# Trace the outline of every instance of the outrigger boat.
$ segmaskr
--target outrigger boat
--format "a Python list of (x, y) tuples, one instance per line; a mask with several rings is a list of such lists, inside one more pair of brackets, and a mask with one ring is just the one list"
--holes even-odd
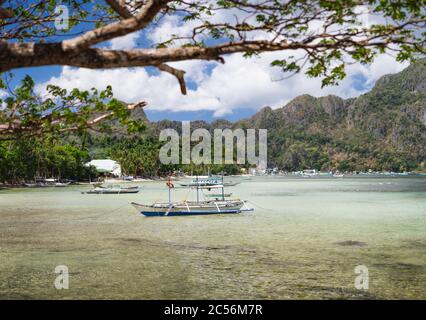
[(105, 187), (99, 185), (92, 189), (87, 191), (83, 191), (80, 193), (85, 194), (134, 194), (139, 192), (140, 190), (138, 186), (130, 187), (122, 187), (119, 185), (109, 185)]
[(151, 205), (146, 205), (133, 202), (131, 204), (142, 214), (146, 216), (170, 216), (193, 215), (222, 214), (232, 214), (240, 213), (245, 202), (241, 200), (233, 200), (217, 201), (213, 200), (211, 201), (186, 201), (179, 203), (155, 203)]
[(240, 213), (243, 211), (253, 211), (253, 209), (246, 206), (246, 201), (238, 199), (228, 200), (225, 199), (224, 187), (223, 184), (214, 186), (222, 188), (221, 199), (202, 201), (199, 200), (199, 189), (203, 189), (212, 188), (212, 186), (207, 186), (201, 187), (197, 185), (195, 187), (197, 191), (197, 200), (195, 201), (171, 202), (171, 191), (174, 187), (173, 183), (169, 179), (167, 183), (169, 190), (169, 201), (165, 203), (156, 203), (149, 205), (132, 202), (132, 206), (145, 216), (175, 216), (198, 215), (221, 214), (235, 214)]
[(34, 183), (25, 183), (25, 186), (31, 188), (54, 187), (65, 187), (70, 185), (72, 183), (70, 182), (60, 182), (55, 179), (45, 179), (43, 180), (37, 181)]

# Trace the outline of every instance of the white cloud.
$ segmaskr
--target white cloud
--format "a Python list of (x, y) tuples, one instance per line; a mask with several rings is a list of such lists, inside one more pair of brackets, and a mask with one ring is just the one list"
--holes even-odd
[[(112, 85), (115, 96), (127, 102), (134, 102), (142, 100), (148, 101), (150, 110), (188, 111), (207, 110), (214, 112), (215, 116), (222, 116), (236, 111), (241, 108), (247, 108), (258, 109), (266, 105), (274, 107), (280, 107), (297, 96), (303, 94), (310, 94), (314, 96), (333, 94), (346, 98), (356, 96), (366, 91), (383, 75), (400, 71), (405, 66), (395, 62), (392, 57), (386, 55), (380, 56), (370, 67), (357, 64), (350, 65), (347, 70), (348, 76), (339, 86), (321, 88), (321, 79), (308, 78), (303, 74), (298, 74), (285, 80), (279, 81), (273, 80), (282, 76), (278, 70), (269, 66), (270, 60), (279, 57), (280, 53), (266, 53), (259, 58), (245, 59), (239, 54), (228, 56), (224, 65), (218, 65), (208, 72), (214, 64), (210, 62), (198, 61), (188, 61), (171, 64), (186, 71), (186, 79), (197, 84), (195, 88), (188, 90), (188, 95), (184, 96), (180, 92), (178, 84), (174, 77), (166, 73), (161, 73), (157, 75), (150, 74), (143, 68), (100, 70), (64, 67), (58, 77), (51, 78), (48, 82), (69, 89), (76, 87), (83, 89), (97, 88), (102, 89), (108, 85)], [(366, 88), (356, 88), (355, 83), (359, 82), (356, 77), (366, 78), (365, 84)], [(37, 85), (37, 91), (43, 91), (47, 83)]]

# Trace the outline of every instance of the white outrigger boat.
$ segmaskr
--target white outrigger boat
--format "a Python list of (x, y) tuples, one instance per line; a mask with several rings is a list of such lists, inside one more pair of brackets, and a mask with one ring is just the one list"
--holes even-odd
[(225, 200), (224, 185), (215, 185), (216, 188), (221, 187), (222, 189), (221, 199), (202, 201), (199, 200), (199, 189), (207, 188), (211, 188), (211, 186), (207, 186), (201, 187), (197, 185), (195, 187), (197, 190), (197, 200), (195, 201), (171, 202), (171, 190), (174, 186), (169, 179), (167, 183), (169, 190), (169, 201), (165, 203), (156, 203), (149, 205), (132, 202), (132, 206), (145, 216), (175, 216), (198, 215), (221, 214), (236, 214), (245, 211), (253, 211), (253, 209), (246, 206), (246, 201), (238, 199)]
[(155, 203), (151, 205), (146, 205), (132, 202), (132, 205), (142, 214), (146, 216), (171, 216), (194, 215), (221, 214), (232, 214), (240, 213), (245, 203), (243, 200), (226, 200), (222, 201), (212, 200), (210, 201), (188, 201), (172, 203)]
[(70, 185), (72, 183), (70, 182), (60, 182), (59, 180), (55, 179), (50, 179), (37, 180), (33, 183), (25, 183), (24, 185), (27, 187), (32, 188), (51, 187), (65, 187)]
[(81, 191), (82, 194), (132, 194), (137, 193), (141, 190), (138, 186), (128, 187), (122, 187), (119, 185), (107, 185), (106, 187), (99, 185), (94, 188), (90, 190), (85, 191)]

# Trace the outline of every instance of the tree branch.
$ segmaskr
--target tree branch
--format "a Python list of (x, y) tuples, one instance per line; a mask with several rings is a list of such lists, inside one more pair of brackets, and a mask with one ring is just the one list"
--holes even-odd
[[(187, 91), (185, 82), (184, 77), (185, 71), (174, 68), (166, 64), (160, 64), (156, 66), (160, 70), (171, 74), (176, 77), (179, 83), (182, 95), (187, 95)], [(130, 12), (126, 6), (125, 2), (122, 0), (106, 0), (107, 3), (123, 18), (129, 18), (133, 17), (132, 13)]]
[[(20, 132), (27, 132), (39, 134), (39, 133), (43, 132), (44, 121), (47, 119), (50, 125), (60, 125), (65, 120), (61, 118), (50, 120), (50, 114), (39, 119), (37, 123), (31, 126), (22, 126), (20, 121), (16, 119), (11, 119), (9, 123), (5, 124), (0, 124), (0, 137), (10, 134)], [(106, 119), (114, 114), (114, 112), (108, 112), (93, 119), (86, 122), (84, 127), (90, 128), (90, 127), (100, 123)], [(147, 102), (143, 101), (133, 104), (127, 105), (127, 110), (131, 111), (138, 108), (142, 108), (147, 106)], [(68, 131), (74, 131), (79, 129), (83, 126), (73, 126), (68, 128), (64, 128), (60, 130), (61, 132)], [(77, 117), (80, 114), (76, 113)]]
[(106, 1), (114, 11), (118, 13), (122, 18), (132, 18), (133, 16), (126, 6), (126, 4), (124, 0), (106, 0)]
[[(0, 65), (0, 72), (22, 67), (41, 66), (56, 64), (88, 68), (106, 68), (159, 66), (158, 65), (169, 62), (198, 59), (205, 60), (215, 60), (223, 63), (224, 61), (221, 55), (231, 53), (253, 51), (275, 51), (289, 49), (298, 49), (308, 47), (310, 45), (301, 43), (289, 44), (282, 42), (258, 41), (244, 41), (242, 42), (228, 43), (210, 47), (191, 47), (125, 50), (115, 50), (95, 48), (89, 48), (77, 53), (64, 51), (60, 43), (37, 44), (33, 43), (25, 44), (0, 42), (0, 61), (7, 61), (7, 63)], [(318, 45), (318, 47), (327, 45), (326, 44)]]
[(169, 73), (176, 77), (179, 83), (181, 91), (182, 94), (185, 95), (187, 94), (187, 91), (185, 82), (184, 77), (185, 71), (174, 68), (166, 64), (160, 64), (156, 66), (159, 70)]
[[(13, 10), (12, 10), (8, 8), (2, 8), (0, 7), (0, 19), (5, 19), (12, 18), (14, 15)], [(3, 4), (4, 0), (0, 0), (0, 6)]]
[[(105, 114), (104, 114), (93, 119), (88, 122), (87, 121), (87, 126), (89, 127), (99, 123), (106, 119), (114, 114), (114, 112), (110, 112)], [(147, 102), (143, 101), (140, 101), (140, 102), (133, 104), (131, 104), (127, 106), (127, 110), (133, 110), (137, 108), (142, 108), (146, 106), (147, 106)]]
[(116, 38), (142, 29), (148, 25), (155, 17), (160, 10), (166, 7), (167, 3), (172, 0), (149, 0), (136, 15), (124, 20), (101, 27), (87, 32), (82, 35), (72, 39), (63, 41), (62, 46), (64, 51), (76, 51), (87, 48), (96, 44)]
[(277, 42), (263, 40), (231, 42), (210, 47), (185, 47), (169, 48), (147, 49), (115, 50), (96, 48), (90, 48), (77, 52), (70, 52), (64, 51), (60, 43), (28, 43), (30, 44), (0, 42), (0, 61), (8, 62), (0, 64), (0, 73), (17, 68), (52, 65), (56, 64), (95, 69), (104, 68), (137, 67), (158, 66), (165, 63), (187, 60), (213, 60), (224, 63), (224, 59), (220, 56), (233, 53), (250, 52), (265, 52), (302, 49), (307, 50), (324, 50), (338, 48), (350, 48), (359, 45), (363, 47), (388, 46), (391, 42), (384, 40), (379, 40), (368, 42), (361, 40), (356, 41), (348, 38), (339, 40), (333, 43), (317, 42), (313, 39), (309, 44), (304, 41), (289, 43), (285, 41)]

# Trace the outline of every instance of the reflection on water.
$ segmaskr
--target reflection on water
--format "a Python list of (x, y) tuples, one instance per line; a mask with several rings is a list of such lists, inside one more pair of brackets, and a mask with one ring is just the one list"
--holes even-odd
[[(83, 195), (79, 192), (83, 187), (7, 190), (0, 190), (0, 298), (71, 298), (214, 299), (360, 298), (365, 299), (426, 298), (426, 179), (409, 177), (393, 178), (293, 179), (277, 177), (254, 178), (228, 190), (235, 196), (249, 200), (256, 209), (252, 214), (150, 218), (141, 217), (128, 203), (132, 201), (148, 203), (167, 200), (167, 191), (163, 182), (142, 183), (142, 193), (130, 195)], [(67, 265), (70, 272), (70, 289), (58, 291), (54, 287), (54, 267), (62, 264)], [(367, 265), (369, 272), (369, 291), (359, 291), (354, 286), (355, 276), (354, 269), (357, 265)], [(172, 194), (177, 200), (194, 197), (185, 189), (176, 189)]]

